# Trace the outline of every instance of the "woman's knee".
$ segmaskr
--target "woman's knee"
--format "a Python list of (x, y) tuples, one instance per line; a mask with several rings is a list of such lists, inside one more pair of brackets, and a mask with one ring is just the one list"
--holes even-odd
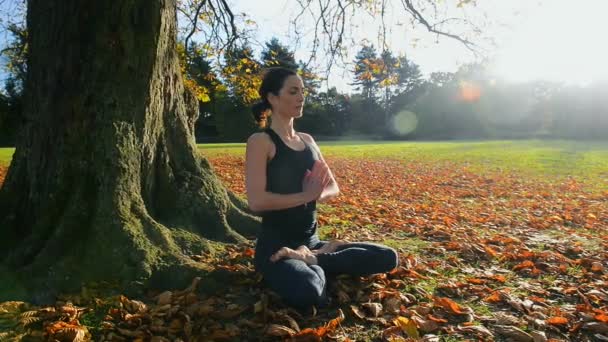
[(307, 308), (314, 305), (317, 306), (325, 299), (325, 281), (324, 277), (312, 272), (292, 280), (291, 285), (288, 291), (284, 296), (284, 300), (289, 304), (295, 307), (302, 308)]
[(385, 247), (382, 251), (381, 256), (383, 263), (382, 263), (385, 267), (385, 272), (387, 272), (395, 268), (399, 265), (399, 258), (398, 254), (394, 249), (389, 247)]

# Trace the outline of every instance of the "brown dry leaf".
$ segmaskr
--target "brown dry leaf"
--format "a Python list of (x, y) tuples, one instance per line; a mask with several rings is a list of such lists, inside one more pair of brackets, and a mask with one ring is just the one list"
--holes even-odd
[(355, 305), (351, 305), (350, 307), (352, 312), (356, 315), (355, 316), (359, 318), (360, 319), (364, 319), (366, 316), (364, 312), (358, 307)]
[(294, 330), (290, 328), (283, 325), (274, 324), (270, 324), (266, 330), (266, 333), (269, 335), (279, 337), (289, 337), (294, 336), (297, 332)]
[(298, 332), (301, 330), (298, 324), (295, 319), (294, 319), (286, 313), (282, 312), (278, 312), (280, 313), (277, 313), (277, 317), (281, 319), (286, 320), (291, 328), (295, 331)]
[(534, 341), (533, 337), (529, 334), (518, 328), (511, 326), (495, 325), (494, 330), (500, 335), (515, 341), (528, 342), (532, 342)]
[(514, 316), (504, 312), (498, 312), (493, 315), (496, 319), (496, 324), (499, 325), (518, 325), (520, 321), (520, 319)]
[(230, 304), (226, 309), (219, 312), (214, 315), (217, 317), (223, 319), (231, 319), (239, 315), (248, 309), (247, 308), (247, 307), (234, 304)]
[(395, 338), (403, 338), (401, 334), (403, 333), (402, 329), (398, 326), (391, 326), (393, 327), (386, 328), (382, 333), (382, 337), (384, 340), (391, 341), (395, 341)]
[(582, 329), (596, 333), (607, 334), (608, 332), (608, 325), (607, 323), (599, 322), (587, 322), (582, 325)]
[(145, 333), (142, 331), (134, 331), (126, 329), (120, 328), (116, 328), (116, 331), (122, 335), (126, 337), (134, 338), (143, 337), (144, 337)]
[(461, 332), (473, 333), (481, 337), (482, 340), (493, 340), (494, 338), (494, 334), (485, 327), (481, 325), (466, 325), (464, 326), (460, 326), (456, 329)]
[(73, 342), (82, 342), (90, 340), (87, 328), (82, 326), (68, 323), (61, 321), (57, 321), (47, 326), (45, 330), (45, 334), (50, 341)]
[(212, 333), (208, 336), (205, 337), (212, 341), (217, 340), (229, 340), (233, 338), (233, 334), (229, 331), (224, 329), (216, 329), (212, 331)]
[(337, 292), (338, 302), (341, 304), (347, 303), (351, 301), (351, 297), (348, 294), (348, 293), (342, 290), (338, 290)]
[(366, 311), (370, 313), (373, 317), (377, 317), (381, 315), (382, 313), (383, 308), (382, 304), (373, 302), (371, 303), (365, 303), (361, 304), (362, 307), (366, 309)]
[(130, 313), (139, 313), (144, 312), (147, 310), (147, 306), (142, 302), (137, 300), (131, 300), (124, 296), (120, 296), (120, 301), (123, 305), (126, 310)]
[(441, 326), (435, 321), (430, 319), (423, 319), (422, 317), (416, 316), (415, 315), (410, 319), (414, 321), (419, 330), (425, 333), (428, 333), (433, 332), (439, 330)]
[(383, 301), (383, 305), (386, 312), (395, 314), (399, 312), (401, 307), (401, 301), (399, 297), (395, 296), (390, 296), (392, 297), (388, 297)]

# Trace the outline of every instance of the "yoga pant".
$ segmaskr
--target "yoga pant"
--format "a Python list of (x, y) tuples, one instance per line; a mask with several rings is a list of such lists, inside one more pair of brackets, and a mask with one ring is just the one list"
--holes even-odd
[(394, 249), (381, 245), (369, 243), (348, 243), (339, 247), (333, 253), (325, 253), (317, 255), (318, 265), (309, 265), (300, 260), (284, 258), (274, 263), (268, 259), (282, 247), (296, 249), (300, 246), (305, 245), (311, 250), (318, 249), (325, 245), (328, 241), (320, 241), (316, 234), (309, 238), (299, 241), (287, 241), (273, 235), (262, 233), (257, 242), (254, 263), (257, 271), (261, 273), (267, 286), (276, 293), (289, 305), (304, 311), (314, 305), (319, 307), (327, 304), (327, 277), (344, 274), (363, 276), (390, 271), (398, 265), (398, 255)]

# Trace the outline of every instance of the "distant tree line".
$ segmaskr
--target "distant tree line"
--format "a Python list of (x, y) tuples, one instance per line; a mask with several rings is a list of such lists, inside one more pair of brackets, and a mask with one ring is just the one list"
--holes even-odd
[[(198, 98), (200, 112), (194, 129), (198, 142), (244, 141), (257, 128), (250, 112), (251, 105), (259, 100), (257, 92), (260, 82), (260, 76), (266, 68), (280, 66), (297, 70), (304, 81), (307, 95), (303, 118), (296, 121), (297, 129), (327, 139), (349, 137), (377, 139), (508, 139), (531, 138), (604, 139), (608, 136), (608, 84), (594, 84), (583, 87), (544, 82), (510, 83), (493, 78), (482, 63), (466, 65), (454, 73), (436, 72), (424, 78), (418, 65), (404, 55), (396, 55), (390, 50), (379, 51), (371, 44), (363, 44), (352, 62), (351, 83), (354, 91), (349, 94), (339, 92), (336, 88), (322, 89), (322, 79), (302, 61), (296, 61), (292, 50), (274, 37), (268, 41), (258, 57), (250, 45), (243, 43), (224, 51), (219, 61), (211, 57), (217, 52), (204, 45), (191, 41), (186, 48), (183, 44), (178, 46), (186, 85)], [(27, 33), (22, 28), (11, 26), (12, 39), (3, 53), (8, 61), (7, 68), (8, 75), (0, 99), (0, 145), (12, 145), (22, 120), (21, 111), (22, 84), (26, 76)]]

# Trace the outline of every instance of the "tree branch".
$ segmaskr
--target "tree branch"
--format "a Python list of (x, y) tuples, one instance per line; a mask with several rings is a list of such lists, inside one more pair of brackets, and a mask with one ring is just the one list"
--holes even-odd
[(434, 33), (454, 39), (461, 42), (468, 49), (477, 55), (476, 44), (468, 40), (457, 35), (435, 29), (435, 25), (431, 25), (421, 14), (414, 6), (410, 0), (402, 0), (402, 3), (406, 11), (412, 14), (415, 20), (427, 28), (428, 31)]
[(190, 58), (188, 50), (188, 44), (190, 39), (193, 35), (196, 32), (198, 19), (200, 15), (201, 11), (203, 7), (206, 3), (206, 0), (200, 0), (200, 2), (196, 8), (193, 18), (190, 19), (192, 23), (192, 28), (190, 32), (186, 37), (184, 41), (184, 47), (187, 60), (191, 59)]

